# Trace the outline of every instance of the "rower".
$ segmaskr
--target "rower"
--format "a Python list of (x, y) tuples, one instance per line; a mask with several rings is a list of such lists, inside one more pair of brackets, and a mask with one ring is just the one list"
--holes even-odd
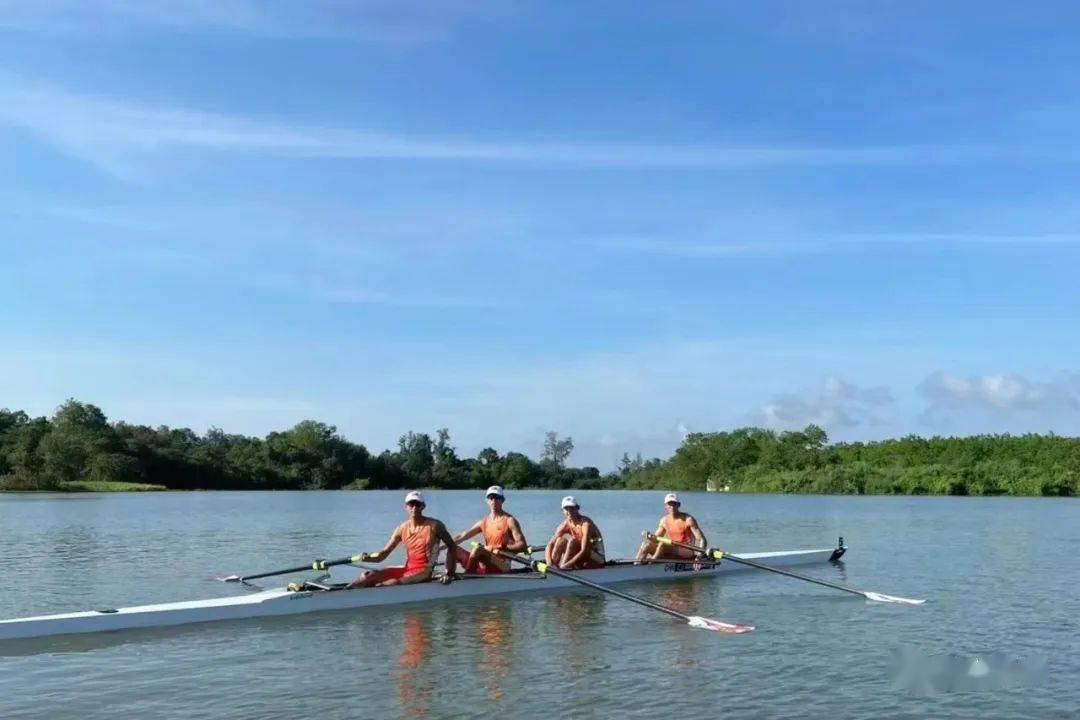
[(566, 496), (560, 503), (565, 516), (546, 546), (546, 562), (554, 567), (564, 569), (591, 569), (603, 567), (606, 562), (602, 535), (596, 524), (589, 518), (581, 514), (579, 504), (573, 496)]
[(397, 567), (392, 567), (366, 572), (350, 584), (347, 588), (363, 588), (375, 586), (405, 585), (428, 581), (432, 578), (439, 542), (445, 543), (449, 549), (446, 561), (446, 573), (439, 579), (444, 585), (455, 579), (457, 545), (441, 521), (422, 515), (426, 505), (421, 491), (411, 491), (406, 495), (405, 506), (407, 519), (396, 528), (385, 546), (375, 553), (361, 553), (360, 561), (382, 562), (402, 542), (406, 547), (406, 565)]
[(699, 557), (706, 551), (707, 541), (695, 518), (689, 514), (681, 511), (681, 503), (676, 493), (670, 492), (664, 498), (666, 513), (661, 519), (654, 535), (661, 537), (667, 537), (677, 543), (692, 544), (702, 549), (700, 553), (689, 549), (660, 543), (651, 538), (645, 538), (637, 554), (636, 562), (640, 564), (649, 560), (674, 559), (687, 560)]
[(513, 553), (519, 553), (525, 551), (527, 547), (518, 519), (503, 510), (505, 495), (502, 487), (494, 485), (487, 489), (485, 496), (490, 512), (467, 530), (455, 535), (454, 540), (457, 544), (482, 532), (484, 540), (484, 545), (476, 544), (471, 553), (460, 547), (457, 548), (457, 559), (466, 573), (486, 574), (506, 572), (510, 567), (510, 561), (496, 553), (500, 550)]

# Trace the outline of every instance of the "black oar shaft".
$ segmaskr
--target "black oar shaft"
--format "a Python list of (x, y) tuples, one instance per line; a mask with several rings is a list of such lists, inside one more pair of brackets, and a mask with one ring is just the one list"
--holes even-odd
[[(862, 596), (866, 596), (864, 592), (850, 587), (763, 564), (716, 549), (709, 549), (708, 554), (721, 553), (723, 558), (742, 564), (831, 588)], [(660, 538), (650, 532), (651, 537), (666, 544), (701, 552), (701, 548), (665, 538)]]
[(861, 596), (866, 594), (862, 591), (836, 583), (804, 575), (790, 571), (766, 565), (744, 558), (724, 553), (723, 557), (738, 563), (773, 572), (790, 577), (854, 594)]
[(239, 581), (245, 581), (280, 575), (297, 573), (315, 570), (318, 571), (333, 566), (348, 564), (360, 560), (359, 556), (354, 556), (336, 560), (328, 561), (316, 561), (307, 565), (262, 573), (250, 575), (241, 576)]
[(542, 572), (556, 576), (621, 598), (689, 622), (690, 617), (664, 606), (636, 596), (631, 595), (577, 576), (572, 573), (553, 568), (550, 564), (537, 562), (531, 559), (502, 551), (497, 551), (500, 555), (511, 560), (535, 569), (539, 566), (544, 566)]

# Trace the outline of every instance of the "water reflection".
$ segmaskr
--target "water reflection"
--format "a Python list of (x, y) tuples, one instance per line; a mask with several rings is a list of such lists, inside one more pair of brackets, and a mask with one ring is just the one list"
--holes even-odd
[(427, 715), (434, 686), (429, 673), (423, 672), (430, 655), (430, 635), (427, 624), (428, 620), (422, 613), (410, 612), (403, 617), (402, 647), (395, 678), (400, 706), (404, 715), (411, 717), (421, 717)]
[(700, 582), (688, 582), (672, 583), (665, 585), (661, 590), (657, 602), (686, 615), (694, 615), (701, 614), (699, 604)]
[[(663, 586), (656, 601), (685, 615), (708, 615), (702, 606), (704, 585), (708, 585), (712, 594), (717, 592), (716, 584), (691, 581), (689, 582), (671, 583)], [(701, 640), (691, 633), (679, 632), (670, 635), (677, 644), (676, 651), (669, 656), (675, 669), (697, 667), (697, 643)]]
[(502, 710), (503, 682), (511, 673), (514, 653), (513, 638), (509, 606), (505, 604), (498, 604), (486, 610), (480, 615), (477, 628), (482, 657), (483, 670), (482, 674), (489, 699), (492, 703), (492, 710)]
[(589, 678), (597, 668), (597, 659), (603, 655), (595, 650), (601, 644), (594, 629), (602, 624), (606, 597), (577, 594), (565, 596), (550, 597), (547, 604), (547, 616), (553, 625), (551, 636), (555, 643), (551, 660), (552, 669), (557, 673), (557, 682), (564, 683), (567, 678)]

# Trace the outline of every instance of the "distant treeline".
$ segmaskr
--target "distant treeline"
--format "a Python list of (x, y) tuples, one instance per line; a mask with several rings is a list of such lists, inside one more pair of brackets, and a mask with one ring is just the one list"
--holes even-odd
[(502, 454), (487, 447), (475, 458), (459, 458), (445, 428), (432, 435), (410, 432), (401, 437), (396, 450), (374, 455), (365, 447), (342, 438), (334, 426), (307, 420), (286, 431), (269, 433), (264, 439), (231, 434), (213, 428), (202, 436), (186, 428), (153, 427), (108, 421), (101, 408), (71, 399), (58, 408), (52, 418), (32, 418), (22, 411), (0, 410), (0, 490), (61, 490), (103, 487), (108, 483), (153, 483), (171, 489), (306, 489), (439, 487), (444, 488), (483, 488), (495, 483), (514, 488), (602, 487), (599, 469), (593, 468), (568, 468), (565, 463), (573, 448), (572, 440), (547, 432), (543, 457), (538, 463), (518, 451)]
[(69, 399), (51, 418), (32, 418), (22, 411), (0, 410), (0, 490), (57, 490), (103, 487), (110, 483), (151, 483), (171, 489), (195, 489), (484, 488), (495, 483), (510, 488), (728, 489), (736, 492), (863, 494), (1033, 495), (1080, 496), (1080, 439), (1043, 435), (988, 435), (960, 438), (923, 438), (914, 436), (877, 442), (829, 444), (825, 431), (814, 425), (793, 433), (749, 427), (726, 432), (690, 434), (669, 460), (623, 456), (616, 472), (602, 476), (597, 467), (567, 468), (574, 441), (547, 432), (542, 456), (538, 463), (521, 453), (483, 449), (476, 458), (460, 458), (445, 428), (432, 435), (410, 431), (400, 438), (397, 448), (377, 454), (340, 436), (333, 426), (309, 420), (259, 439), (211, 429), (202, 436), (188, 429), (110, 423), (99, 407)]
[(690, 434), (670, 460), (632, 458), (625, 454), (618, 468), (623, 487), (631, 488), (664, 488), (705, 489), (706, 485), (735, 492), (849, 494), (1039, 495), (1048, 496), (1080, 496), (1080, 439), (1045, 435), (986, 435), (958, 438), (925, 438), (912, 436), (886, 441), (829, 444), (825, 431), (812, 424), (800, 432), (779, 432), (757, 428), (744, 428), (728, 432)]

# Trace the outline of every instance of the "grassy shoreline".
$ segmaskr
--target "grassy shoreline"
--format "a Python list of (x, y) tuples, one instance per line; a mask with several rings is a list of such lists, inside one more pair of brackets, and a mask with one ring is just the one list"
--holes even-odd
[(168, 491), (169, 489), (163, 485), (154, 484), (117, 481), (73, 481), (64, 483), (59, 487), (51, 489), (35, 488), (20, 489), (16, 488), (0, 488), (0, 493), (51, 492), (71, 493), (82, 492), (153, 492)]

